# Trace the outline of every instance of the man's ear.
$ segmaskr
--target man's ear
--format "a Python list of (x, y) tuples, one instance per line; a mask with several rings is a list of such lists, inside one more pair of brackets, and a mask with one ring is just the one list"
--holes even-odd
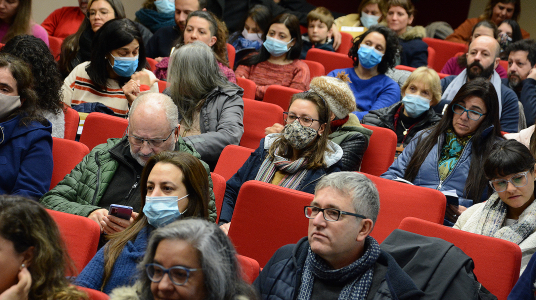
[(208, 11), (206, 10), (208, 9), (204, 8), (200, 11)]
[(361, 222), (361, 227), (358, 233), (356, 240), (359, 242), (364, 242), (365, 238), (370, 235), (371, 232), (373, 228), (373, 221), (370, 219), (362, 219)]
[(496, 59), (495, 57), (494, 68), (495, 70), (498, 66), (500, 62), (500, 58), (498, 56)]

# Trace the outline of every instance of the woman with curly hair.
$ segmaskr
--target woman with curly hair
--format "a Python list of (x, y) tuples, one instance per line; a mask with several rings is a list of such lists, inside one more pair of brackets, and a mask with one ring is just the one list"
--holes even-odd
[(0, 53), (9, 53), (25, 61), (31, 68), (34, 79), (34, 84), (33, 88), (38, 95), (37, 107), (43, 116), (52, 123), (52, 137), (64, 138), (65, 124), (61, 88), (63, 82), (56, 63), (52, 54), (44, 42), (38, 38), (28, 35), (19, 35), (10, 40), (2, 49)]
[(0, 299), (42, 299), (71, 300), (88, 299), (84, 292), (79, 291), (66, 279), (64, 271), (69, 260), (58, 229), (53, 219), (40, 204), (32, 200), (16, 196), (0, 195), (0, 271)]
[(357, 110), (353, 112), (361, 120), (370, 110), (374, 110), (389, 106), (400, 101), (400, 89), (399, 85), (385, 74), (387, 71), (395, 66), (395, 58), (400, 49), (398, 37), (393, 31), (386, 27), (375, 25), (366, 32), (354, 39), (354, 43), (352, 47), (349, 51), (348, 56), (354, 60), (354, 68), (337, 69), (330, 72), (327, 76), (336, 77), (340, 73), (345, 72), (349, 77), (351, 82), (350, 85), (356, 99)]

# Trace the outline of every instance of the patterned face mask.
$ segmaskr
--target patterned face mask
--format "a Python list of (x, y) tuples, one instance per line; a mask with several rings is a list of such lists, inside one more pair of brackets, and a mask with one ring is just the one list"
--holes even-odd
[(299, 120), (298, 120), (286, 125), (283, 131), (283, 135), (285, 139), (289, 141), (293, 148), (300, 150), (304, 148), (314, 140), (317, 135), (317, 131), (310, 127), (306, 127), (300, 124)]

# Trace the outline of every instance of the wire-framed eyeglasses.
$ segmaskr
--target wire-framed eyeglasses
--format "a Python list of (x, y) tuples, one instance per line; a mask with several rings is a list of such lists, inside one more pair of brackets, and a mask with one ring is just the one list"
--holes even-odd
[(192, 269), (181, 266), (174, 266), (168, 269), (165, 268), (159, 264), (155, 263), (146, 264), (146, 272), (148, 277), (151, 281), (156, 283), (160, 282), (167, 273), (172, 283), (178, 286), (186, 284), (188, 280), (190, 273), (191, 272), (197, 271), (201, 269)]
[(132, 145), (138, 146), (142, 146), (144, 142), (147, 142), (148, 146), (152, 148), (156, 148), (160, 147), (170, 138), (173, 133), (177, 128), (176, 127), (171, 130), (171, 131), (167, 138), (163, 139), (146, 139), (138, 137), (134, 135), (126, 135), (129, 139)]
[(323, 216), (326, 221), (330, 221), (332, 222), (337, 221), (339, 220), (341, 215), (349, 215), (364, 219), (368, 218), (362, 215), (348, 212), (332, 208), (327, 208), (323, 209), (315, 206), (305, 206), (304, 209), (306, 218), (313, 219), (321, 212), (322, 212)]

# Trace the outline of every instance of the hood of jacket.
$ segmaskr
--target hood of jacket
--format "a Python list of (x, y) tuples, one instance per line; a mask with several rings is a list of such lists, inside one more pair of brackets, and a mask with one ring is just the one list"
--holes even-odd
[(227, 97), (232, 97), (236, 95), (243, 97), (243, 94), (244, 90), (236, 84), (229, 82), (229, 83), (223, 86), (219, 86), (215, 87), (212, 91), (207, 94), (205, 98), (208, 100), (206, 101), (211, 101), (218, 98), (218, 96), (223, 95)]
[(18, 124), (23, 116), (19, 115), (14, 118), (10, 120), (0, 123), (0, 145), (3, 141), (7, 141), (16, 138), (20, 136), (25, 135), (29, 132), (36, 130), (41, 130), (43, 129), (49, 131), (47, 132), (52, 132), (52, 127), (49, 121), (46, 121), (47, 125), (44, 125), (37, 121), (32, 121), (28, 126), (21, 125)]
[(426, 31), (424, 27), (422, 26), (408, 26), (405, 33), (398, 37), (404, 40), (411, 40), (417, 38), (423, 39), (422, 38), (426, 37)]
[[(324, 160), (327, 168), (328, 168), (340, 161), (343, 155), (343, 151), (341, 147), (330, 140), (328, 142), (328, 148), (332, 151), (326, 151), (324, 154)], [(266, 136), (264, 143), (264, 149), (268, 150), (271, 146), (283, 133), (274, 133)]]

